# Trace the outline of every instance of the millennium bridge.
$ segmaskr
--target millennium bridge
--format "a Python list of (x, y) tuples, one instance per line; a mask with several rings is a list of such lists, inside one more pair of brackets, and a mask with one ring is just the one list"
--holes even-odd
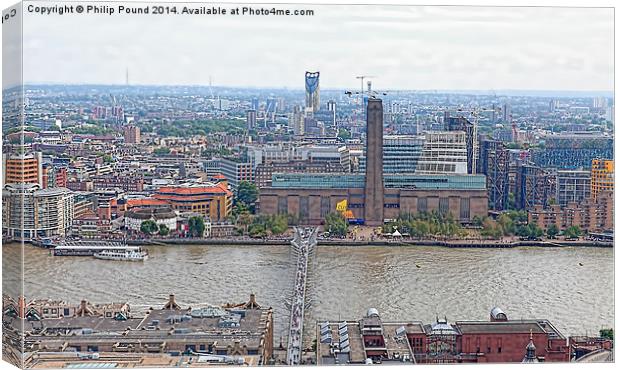
[(293, 251), (297, 258), (295, 274), (295, 282), (292, 294), (290, 298), (290, 325), (288, 334), (287, 361), (289, 365), (296, 365), (300, 364), (303, 347), (303, 333), (304, 311), (307, 305), (306, 298), (306, 290), (308, 278), (308, 271), (309, 261), (314, 255), (317, 243), (317, 238), (318, 228), (295, 228), (295, 234), (291, 244)]

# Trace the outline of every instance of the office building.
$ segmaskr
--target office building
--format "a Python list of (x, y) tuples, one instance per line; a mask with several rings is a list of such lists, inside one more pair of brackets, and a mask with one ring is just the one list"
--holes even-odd
[(476, 173), (477, 166), (476, 162), (478, 158), (478, 140), (476, 128), (473, 123), (463, 116), (451, 117), (449, 112), (446, 112), (445, 117), (445, 131), (456, 132), (461, 131), (465, 133), (465, 139), (467, 163), (467, 173), (472, 174)]
[(42, 152), (33, 152), (35, 153), (19, 154), (10, 154), (4, 155), (3, 167), (4, 179), (4, 184), (15, 184), (26, 183), (43, 185)]
[(467, 163), (467, 153), (466, 134), (462, 131), (450, 131), (448, 132), (426, 132), (424, 146), (417, 165), (416, 174), (468, 174)]
[(198, 213), (214, 221), (224, 221), (229, 214), (232, 208), (232, 199), (233, 195), (226, 187), (226, 183), (222, 182), (215, 184), (181, 185), (169, 186), (165, 186), (158, 189), (152, 197), (156, 199), (162, 200), (169, 204), (174, 210), (182, 212), (193, 212)]
[[(425, 140), (425, 136), (407, 135), (387, 135), (383, 137), (383, 174), (396, 173), (415, 173), (417, 168), (418, 162), (423, 151)], [(359, 167), (360, 172), (365, 172), (366, 166), (366, 155), (360, 156)]]
[(243, 161), (237, 159), (229, 158), (223, 158), (218, 160), (219, 164), (219, 171), (228, 181), (228, 183), (234, 192), (238, 187), (240, 182), (243, 181), (254, 182), (252, 163)]

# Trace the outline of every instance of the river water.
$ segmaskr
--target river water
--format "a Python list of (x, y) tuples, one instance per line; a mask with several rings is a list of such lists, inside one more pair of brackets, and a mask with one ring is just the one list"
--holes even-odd
[[(360, 319), (370, 307), (377, 308), (383, 320), (434, 322), (436, 315), (452, 322), (458, 320), (488, 320), (490, 308), (500, 306), (511, 319), (549, 319), (565, 336), (597, 333), (601, 327), (613, 327), (614, 313), (614, 262), (612, 249), (574, 247), (554, 248), (476, 249), (452, 249), (437, 247), (342, 247), (322, 246), (318, 248), (310, 270), (308, 293), (311, 303), (306, 313), (306, 342), (312, 339), (311, 329), (317, 320)], [(86, 257), (54, 257), (46, 250), (24, 245), (25, 291), (27, 298), (52, 298), (77, 303), (83, 298), (95, 303), (128, 301), (133, 309), (162, 306), (173, 292), (181, 306), (207, 304), (219, 305), (229, 302), (246, 302), (251, 292), (256, 293), (259, 304), (274, 307), (275, 345), (279, 344), (280, 336), (285, 337), (289, 317), (283, 302), (292, 288), (295, 259), (288, 246), (149, 246), (150, 259), (142, 263), (107, 261)], [(4, 291), (14, 296), (21, 256), (19, 244), (8, 244), (3, 247), (3, 265)]]

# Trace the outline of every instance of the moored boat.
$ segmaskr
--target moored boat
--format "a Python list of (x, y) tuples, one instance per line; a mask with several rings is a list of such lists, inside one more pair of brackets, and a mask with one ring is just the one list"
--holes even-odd
[(117, 241), (90, 240), (70, 241), (65, 240), (53, 249), (54, 255), (59, 256), (92, 256), (96, 253), (104, 251), (116, 251), (120, 252), (129, 251), (139, 251), (141, 247), (135, 246), (129, 246), (123, 242)]

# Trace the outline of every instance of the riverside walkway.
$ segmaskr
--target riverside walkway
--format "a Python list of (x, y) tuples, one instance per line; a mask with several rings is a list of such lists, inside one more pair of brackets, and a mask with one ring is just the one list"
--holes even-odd
[(308, 274), (309, 259), (313, 257), (317, 243), (317, 238), (318, 228), (295, 228), (295, 233), (291, 245), (297, 257), (297, 261), (295, 275), (295, 280), (290, 307), (291, 312), (290, 319), (290, 325), (288, 334), (287, 361), (289, 365), (298, 365), (301, 359), (303, 343), (303, 330), (304, 312), (306, 304), (306, 289)]

